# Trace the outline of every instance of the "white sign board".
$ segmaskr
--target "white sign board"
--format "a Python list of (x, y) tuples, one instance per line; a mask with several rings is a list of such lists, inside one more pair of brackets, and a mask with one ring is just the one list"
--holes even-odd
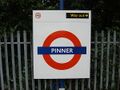
[(66, 78), (64, 79), (79, 78), (89, 78), (90, 76), (90, 52), (91, 32), (91, 12), (89, 11), (61, 10), (63, 11), (57, 10), (34, 10), (33, 13), (33, 45), (34, 73), (34, 79), (61, 79)]

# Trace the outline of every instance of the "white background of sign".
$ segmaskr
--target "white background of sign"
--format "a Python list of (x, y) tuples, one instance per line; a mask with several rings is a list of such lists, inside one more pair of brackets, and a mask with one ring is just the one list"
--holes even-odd
[[(90, 38), (91, 32), (91, 15), (90, 11), (58, 11), (54, 10), (52, 11), (44, 10), (46, 11), (38, 10), (34, 10), (33, 13), (33, 48), (34, 72), (34, 78), (37, 79), (50, 79), (73, 78), (89, 78), (90, 76), (90, 44), (91, 36)], [(45, 62), (42, 55), (38, 55), (37, 52), (37, 47), (42, 46), (43, 44), (43, 43), (47, 37), (48, 36), (52, 33), (59, 30), (63, 30), (68, 31), (72, 33), (78, 37), (80, 41), (82, 46), (86, 46), (87, 48), (87, 54), (82, 54), (80, 59), (78, 63), (76, 65), (69, 69), (65, 70), (58, 70), (51, 67)], [(66, 19), (66, 12), (80, 12), (85, 13), (85, 12), (89, 13), (89, 18), (87, 19)], [(59, 38), (52, 42), (51, 46), (73, 46), (73, 43), (69, 40), (65, 38)], [(68, 62), (73, 56), (74, 55), (51, 55), (54, 60), (55, 58), (55, 61), (62, 63)], [(41, 14), (41, 16), (40, 18), (36, 18), (35, 15), (36, 12)]]

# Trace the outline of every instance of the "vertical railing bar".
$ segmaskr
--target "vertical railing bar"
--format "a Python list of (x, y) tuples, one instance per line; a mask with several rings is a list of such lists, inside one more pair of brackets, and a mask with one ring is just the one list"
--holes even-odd
[(81, 90), (84, 90), (84, 80), (83, 78), (81, 86)]
[(96, 90), (97, 77), (97, 54), (98, 53), (97, 46), (97, 39), (98, 35), (96, 34), (98, 34), (96, 30), (95, 32), (95, 57), (94, 70), (95, 74), (94, 72), (94, 90)]
[(103, 86), (103, 52), (104, 48), (103, 50), (104, 46), (104, 43), (103, 45), (104, 39), (104, 31), (102, 29), (101, 34), (101, 59), (100, 63), (101, 61), (100, 66), (101, 64), (100, 73), (100, 90), (102, 90)]
[(6, 31), (4, 35), (5, 45), (5, 57), (6, 69), (6, 73), (8, 86), (8, 90), (10, 90), (10, 81), (9, 70), (8, 57), (8, 53), (7, 44), (7, 40)]
[(11, 32), (11, 48), (12, 60), (12, 69), (13, 73), (12, 71), (13, 75), (13, 80), (14, 86), (14, 90), (16, 90), (16, 79), (15, 66), (15, 62), (14, 53), (15, 55), (14, 50), (14, 45), (13, 36), (13, 32)]
[(75, 82), (75, 90), (78, 90), (78, 79), (76, 79)]
[(69, 80), (69, 89), (67, 90), (72, 90), (72, 80)]
[[(117, 86), (117, 90), (120, 90), (120, 64), (118, 64), (118, 81)], [(117, 34), (119, 39), (118, 42), (119, 42), (118, 46), (118, 50), (120, 51), (120, 32), (116, 32), (119, 34)], [(120, 63), (120, 53), (119, 51), (118, 54), (118, 61), (119, 59), (118, 63)]]
[(104, 88), (108, 89), (109, 77), (109, 56), (110, 52), (109, 54), (110, 50), (110, 31), (108, 29), (108, 32), (107, 43), (108, 41), (107, 46), (107, 63), (106, 67), (107, 67), (106, 80), (106, 87)]
[[(91, 90), (90, 88), (92, 87), (90, 86), (91, 80), (91, 76), (88, 80), (88, 89)], [(90, 70), (91, 70), (91, 69), (90, 68)]]
[(112, 89), (115, 84), (115, 65), (116, 53), (116, 31), (114, 30), (113, 40), (114, 44), (113, 42), (113, 49), (114, 47), (113, 51), (114, 49), (113, 54), (113, 62), (112, 75), (112, 83), (111, 87)]
[[(118, 84), (117, 87), (118, 85), (118, 90), (120, 90), (120, 64), (117, 66), (119, 67), (118, 70)], [(120, 50), (120, 40), (119, 42), (119, 48), (118, 46), (119, 52)], [(120, 62), (120, 52), (119, 53), (119, 64)], [(119, 34), (119, 41), (120, 39), (120, 32)]]
[(44, 80), (45, 90), (47, 89), (47, 80)]
[(18, 44), (17, 42), (18, 55), (18, 61), (19, 73), (19, 80), (20, 90), (24, 90), (21, 88), (23, 88), (22, 83), (22, 74), (21, 61), (21, 53), (20, 40), (20, 33), (21, 32), (17, 31), (17, 40)]
[(52, 79), (50, 79), (50, 90), (52, 90)]
[[(32, 42), (30, 46), (31, 48), (31, 70), (32, 82), (32, 90), (35, 90), (35, 81), (33, 77), (33, 44)], [(30, 32), (31, 38), (31, 43), (32, 41), (32, 36)]]
[[(41, 90), (41, 81), (42, 80), (38, 79), (38, 90)], [(46, 89), (45, 88), (45, 90), (46, 90)]]
[(26, 31), (23, 31), (24, 43), (24, 54), (25, 66), (25, 78), (26, 86), (26, 90), (29, 90), (28, 83), (28, 66), (27, 53), (27, 45), (25, 44), (26, 40)]
[(0, 76), (1, 84), (0, 82), (1, 86), (1, 90), (4, 90), (4, 85), (3, 72), (2, 61), (1, 48), (1, 40), (0, 42)]

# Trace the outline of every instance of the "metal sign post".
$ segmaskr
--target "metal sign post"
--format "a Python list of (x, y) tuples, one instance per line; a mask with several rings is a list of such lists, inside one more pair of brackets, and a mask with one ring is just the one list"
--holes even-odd
[[(59, 86), (59, 90), (65, 90), (64, 82), (66, 81), (62, 80), (59, 80), (60, 85)], [(64, 8), (64, 0), (60, 0), (60, 10), (63, 10)]]

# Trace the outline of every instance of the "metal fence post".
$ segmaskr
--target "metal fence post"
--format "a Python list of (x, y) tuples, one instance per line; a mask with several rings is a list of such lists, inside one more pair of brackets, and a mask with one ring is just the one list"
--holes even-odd
[[(118, 68), (119, 66), (118, 73), (118, 90), (120, 90), (120, 63), (119, 65)], [(119, 50), (120, 51), (120, 35), (119, 38), (119, 45), (118, 43), (119, 47), (118, 46)], [(119, 53), (119, 64), (120, 62), (120, 52)]]
[(4, 90), (4, 85), (3, 72), (2, 61), (1, 48), (1, 42), (0, 45), (0, 83), (1, 85), (0, 86), (1, 90)]
[(17, 90), (16, 85), (16, 76), (15, 65), (16, 67), (15, 62), (15, 56), (14, 43), (14, 39), (13, 32), (11, 32), (11, 50), (12, 62), (12, 70), (13, 80), (13, 84), (14, 90)]

